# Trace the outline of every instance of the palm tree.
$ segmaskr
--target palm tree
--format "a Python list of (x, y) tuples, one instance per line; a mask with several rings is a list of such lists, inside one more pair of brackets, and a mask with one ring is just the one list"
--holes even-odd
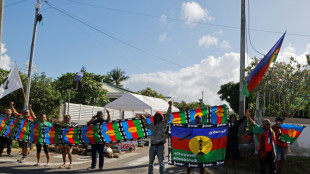
[(129, 76), (126, 76), (124, 71), (117, 67), (116, 68), (109, 72), (108, 75), (110, 75), (110, 76), (112, 80), (116, 86), (122, 87), (122, 86), (121, 82), (129, 78)]

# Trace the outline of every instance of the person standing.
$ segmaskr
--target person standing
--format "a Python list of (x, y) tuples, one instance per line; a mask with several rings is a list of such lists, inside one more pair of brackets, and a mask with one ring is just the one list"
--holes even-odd
[(265, 174), (266, 172), (266, 164), (268, 165), (270, 173), (275, 174), (276, 172), (275, 165), (274, 161), (276, 156), (275, 149), (275, 134), (271, 128), (270, 127), (271, 123), (269, 119), (264, 119), (262, 124), (263, 126), (262, 127), (255, 123), (255, 122), (250, 116), (250, 111), (248, 108), (246, 111), (246, 116), (253, 128), (253, 132), (258, 139), (259, 143), (258, 155), (259, 159), (260, 169), (261, 174)]
[[(49, 122), (47, 122), (47, 118), (45, 114), (43, 114), (38, 118), (40, 119), (35, 119), (35, 123), (38, 123), (40, 127), (52, 127), (52, 124)], [(33, 166), (40, 166), (40, 161), (42, 145), (39, 143), (36, 144), (37, 154), (37, 163)], [(47, 167), (49, 166), (50, 156), (49, 149), (47, 144), (44, 144), (43, 147), (46, 157), (47, 161), (46, 165), (43, 166)]]
[(276, 150), (277, 154), (276, 161), (277, 173), (280, 174), (282, 171), (283, 166), (286, 159), (286, 151), (288, 144), (280, 140), (280, 136), (281, 130), (280, 125), (284, 123), (282, 122), (286, 119), (285, 118), (277, 117), (275, 120), (276, 123), (272, 126), (273, 131), (275, 132), (276, 140)]
[[(35, 116), (33, 113), (31, 105), (29, 103), (29, 110), (27, 109), (23, 110), (23, 113), (21, 114), (17, 112), (14, 106), (14, 102), (10, 102), (10, 105), (13, 113), (17, 118), (26, 119), (32, 122), (34, 122)], [(18, 160), (16, 160), (20, 163), (22, 163), (26, 161), (29, 153), (29, 149), (32, 145), (31, 142), (19, 141), (19, 147), (23, 148), (22, 149), (22, 158)]]
[(246, 117), (242, 117), (241, 119), (237, 120), (237, 118), (235, 114), (231, 114), (229, 118), (229, 121), (228, 126), (229, 124), (228, 133), (227, 145), (226, 150), (225, 161), (224, 165), (227, 173), (228, 169), (229, 159), (231, 152), (233, 155), (233, 161), (234, 169), (234, 173), (237, 174), (238, 168), (238, 161), (240, 157), (239, 152), (239, 139), (238, 137), (239, 127), (246, 119)]
[[(5, 144), (7, 144), (7, 154), (10, 158), (11, 156), (12, 140), (11, 138), (5, 137), (0, 136), (0, 156), (2, 155), (4, 148)], [(5, 115), (9, 117), (13, 117), (12, 114), (12, 110), (8, 108), (7, 110), (6, 108)]]
[[(87, 168), (89, 170), (94, 169), (96, 168), (97, 160), (97, 151), (99, 154), (99, 170), (103, 170), (104, 160), (104, 144), (100, 144), (96, 143), (91, 145), (92, 157), (92, 161), (91, 166)], [(108, 110), (106, 110), (107, 115), (107, 119), (104, 119), (103, 113), (102, 111), (98, 111), (96, 115), (92, 117), (92, 119), (87, 123), (88, 127), (90, 124), (100, 124), (109, 122), (111, 119), (110, 115)]]
[[(70, 144), (62, 144), (64, 145), (60, 145), (59, 149), (60, 149), (62, 153), (63, 163), (60, 167), (59, 165), (59, 169), (68, 168), (66, 169), (71, 169), (73, 168), (72, 159), (72, 145)], [(63, 121), (60, 121), (54, 120), (53, 125), (54, 126), (63, 128), (70, 127), (70, 128), (74, 127), (73, 123), (71, 123), (71, 116), (68, 114), (67, 113), (64, 117)], [(66, 156), (68, 153), (68, 156), (70, 163), (67, 167), (66, 162)]]
[(148, 174), (153, 174), (154, 162), (156, 154), (157, 156), (160, 168), (160, 174), (164, 174), (165, 167), (164, 162), (164, 145), (166, 142), (166, 133), (167, 125), (171, 117), (171, 112), (173, 103), (170, 101), (168, 102), (169, 106), (166, 114), (166, 118), (161, 112), (156, 112), (154, 116), (154, 122), (150, 124), (148, 124), (145, 118), (146, 117), (141, 116), (143, 119), (142, 120), (146, 128), (151, 130), (151, 146), (149, 150), (149, 159)]

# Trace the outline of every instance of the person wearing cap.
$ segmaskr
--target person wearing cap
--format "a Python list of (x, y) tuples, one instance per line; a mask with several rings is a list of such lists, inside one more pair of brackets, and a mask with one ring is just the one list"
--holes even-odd
[(157, 158), (159, 163), (160, 169), (159, 167), (160, 173), (161, 174), (163, 174), (165, 169), (164, 160), (164, 145), (166, 142), (166, 131), (167, 125), (171, 117), (171, 112), (173, 103), (171, 101), (168, 102), (169, 106), (165, 118), (162, 112), (156, 112), (154, 116), (154, 122), (150, 124), (148, 124), (144, 117), (145, 116), (141, 116), (143, 122), (146, 128), (151, 130), (151, 146), (149, 150), (149, 159), (148, 174), (153, 174), (153, 170), (155, 157), (157, 154)]
[(269, 119), (264, 119), (262, 123), (262, 127), (257, 124), (250, 116), (250, 111), (248, 108), (246, 111), (246, 117), (249, 121), (253, 128), (253, 133), (258, 140), (259, 144), (258, 154), (261, 174), (265, 174), (266, 172), (266, 164), (268, 164), (269, 170), (271, 174), (275, 174), (276, 173), (275, 164), (276, 153), (275, 152), (275, 134), (273, 130), (271, 129), (270, 125), (271, 123)]
[[(103, 170), (104, 160), (104, 144), (99, 144), (95, 143), (97, 144), (91, 144), (92, 157), (92, 161), (91, 166), (87, 168), (89, 170), (96, 169), (97, 159), (97, 151), (99, 154), (99, 170)], [(111, 119), (110, 115), (108, 110), (106, 110), (107, 115), (107, 119), (104, 119), (103, 113), (102, 111), (98, 111), (96, 115), (92, 117), (92, 118), (87, 124), (88, 126), (92, 124), (100, 124), (109, 122)]]
[(233, 154), (233, 158), (234, 172), (237, 173), (238, 167), (238, 161), (240, 157), (239, 152), (239, 141), (238, 135), (239, 131), (239, 127), (246, 119), (246, 117), (242, 117), (241, 119), (237, 120), (237, 118), (235, 114), (231, 114), (229, 117), (229, 121), (228, 126), (229, 126), (228, 131), (228, 135), (226, 151), (225, 160), (224, 165), (227, 173), (228, 168), (229, 158), (231, 153)]
[[(34, 121), (36, 118), (32, 110), (32, 108), (30, 104), (28, 105), (29, 109), (24, 109), (22, 114), (18, 113), (15, 108), (14, 106), (14, 102), (10, 102), (10, 105), (13, 113), (17, 118), (26, 119), (32, 122), (34, 122)], [(23, 148), (22, 149), (22, 158), (18, 160), (16, 160), (20, 163), (22, 163), (26, 161), (29, 153), (29, 148), (31, 147), (32, 149), (32, 145), (31, 142), (19, 141), (19, 147)]]
[(281, 130), (280, 125), (284, 123), (282, 122), (286, 119), (278, 116), (275, 120), (276, 123), (272, 126), (273, 131), (275, 132), (276, 140), (276, 149), (277, 155), (276, 159), (277, 173), (280, 174), (282, 170), (284, 162), (286, 159), (286, 153), (287, 143), (284, 142), (280, 140), (280, 136)]
[[(4, 148), (5, 144), (7, 144), (7, 154), (10, 158), (11, 156), (12, 140), (12, 139), (7, 137), (1, 136), (0, 137), (0, 156), (2, 155)], [(9, 117), (10, 118), (15, 116), (12, 116), (12, 110), (8, 108), (8, 109), (5, 110), (5, 116)]]

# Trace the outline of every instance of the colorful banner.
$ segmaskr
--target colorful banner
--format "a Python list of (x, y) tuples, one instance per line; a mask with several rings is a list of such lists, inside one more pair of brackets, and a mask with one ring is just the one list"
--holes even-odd
[(0, 117), (0, 135), (1, 135), (5, 132), (7, 125), (7, 124), (9, 121), (10, 117), (9, 117), (2, 115)]
[(190, 124), (195, 124), (195, 120), (197, 116), (200, 116), (201, 118), (201, 123), (204, 124), (210, 124), (210, 117), (208, 113), (208, 108), (196, 108), (198, 109), (193, 109), (189, 110), (190, 122)]
[(280, 126), (281, 132), (280, 136), (280, 140), (284, 141), (284, 142), (292, 144), (299, 136), (303, 130), (305, 126), (294, 125), (288, 124), (281, 124)]
[(145, 129), (141, 120), (139, 119), (133, 119), (131, 120), (127, 120), (121, 121), (121, 124), (125, 135), (125, 139), (128, 140), (143, 138), (146, 138), (147, 136), (147, 132), (146, 134)]
[(171, 117), (169, 123), (178, 124), (187, 124), (188, 122), (188, 112), (186, 111), (182, 111), (178, 112), (173, 112), (171, 115)]
[(168, 163), (172, 165), (194, 168), (206, 167), (219, 165), (223, 165), (225, 157), (226, 149), (228, 128), (227, 124), (211, 125), (189, 125), (185, 124), (183, 125), (169, 124), (169, 136), (168, 145), (169, 149), (168, 156)]
[(217, 106), (212, 106), (211, 109), (211, 123), (214, 124), (223, 124), (227, 122), (228, 110), (228, 109), (227, 105), (223, 104), (225, 105)]
[(106, 143), (115, 142), (124, 141), (124, 137), (122, 133), (123, 132), (120, 127), (119, 124), (119, 122), (111, 122), (102, 125), (102, 134)]

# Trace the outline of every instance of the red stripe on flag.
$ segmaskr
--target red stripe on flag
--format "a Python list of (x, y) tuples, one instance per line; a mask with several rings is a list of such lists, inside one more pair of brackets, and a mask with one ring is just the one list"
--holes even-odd
[[(51, 137), (49, 134), (50, 138), (49, 139), (51, 144), (56, 144), (54, 139), (56, 135), (55, 128), (56, 127), (52, 127), (50, 130), (50, 132), (54, 132), (54, 137)], [(57, 136), (58, 136), (58, 135), (57, 134)]]
[(19, 139), (23, 139), (24, 133), (24, 128), (27, 124), (28, 120), (26, 119), (25, 118), (24, 123), (22, 127), (22, 130), (21, 130)]
[(9, 136), (11, 136), (12, 132), (12, 131), (15, 127), (16, 125), (16, 121), (17, 123), (18, 119), (15, 119), (15, 120), (11, 126), (10, 127), (10, 131), (8, 135)]
[[(33, 132), (34, 139), (33, 137), (34, 141), (34, 142), (38, 142), (38, 136), (36, 136)], [(35, 128), (33, 128), (38, 130), (39, 124), (36, 124)], [(40, 134), (39, 133), (39, 135), (40, 135)]]
[(227, 136), (224, 136), (224, 137), (213, 139), (211, 139), (213, 144), (212, 149), (213, 150), (215, 150), (219, 149), (226, 148), (227, 142)]
[[(173, 149), (177, 149), (181, 150), (190, 151), (189, 147), (188, 143), (189, 144), (190, 139), (184, 139), (180, 141), (179, 142), (180, 138), (175, 137), (171, 137), (172, 147)], [(219, 149), (226, 148), (227, 142), (227, 136), (224, 136), (224, 137), (213, 139), (211, 139), (212, 143), (212, 149), (210, 150), (215, 150)]]
[[(111, 123), (107, 123), (108, 132), (110, 130), (112, 130), (114, 131), (112, 124), (112, 121)], [(109, 135), (109, 136), (112, 142), (113, 141), (117, 141), (116, 136), (114, 135)]]
[[(133, 120), (128, 120), (127, 123), (129, 128), (134, 127), (135, 127), (134, 122), (133, 124)], [(130, 132), (132, 135), (133, 139), (138, 138), (138, 136), (137, 132)]]
[(266, 64), (258, 73), (253, 76), (249, 82), (247, 87), (249, 92), (250, 94), (252, 90), (256, 87), (263, 77), (268, 68), (269, 68), (270, 64)]
[(180, 116), (179, 117), (179, 112), (175, 112), (171, 113), (173, 114), (173, 120), (175, 118), (179, 118)]
[[(73, 137), (75, 136), (73, 134), (72, 137), (68, 137), (66, 134), (66, 138), (67, 137), (69, 142), (71, 143), (69, 144), (75, 144), (75, 141)], [(69, 128), (68, 130), (68, 134), (70, 132), (74, 132), (73, 129), (75, 128)], [(70, 134), (70, 136), (71, 136), (71, 135)]]
[[(87, 136), (88, 139), (90, 143), (95, 143), (96, 142), (94, 138), (95, 137), (91, 137)], [(87, 131), (92, 131), (93, 127), (93, 125), (89, 125), (91, 126), (88, 126)]]
[[(220, 116), (217, 114), (216, 113), (217, 117), (217, 124), (221, 124), (222, 123), (222, 119), (223, 115), (221, 116)], [(217, 111), (222, 110), (223, 110), (223, 106), (218, 106), (217, 109)]]

